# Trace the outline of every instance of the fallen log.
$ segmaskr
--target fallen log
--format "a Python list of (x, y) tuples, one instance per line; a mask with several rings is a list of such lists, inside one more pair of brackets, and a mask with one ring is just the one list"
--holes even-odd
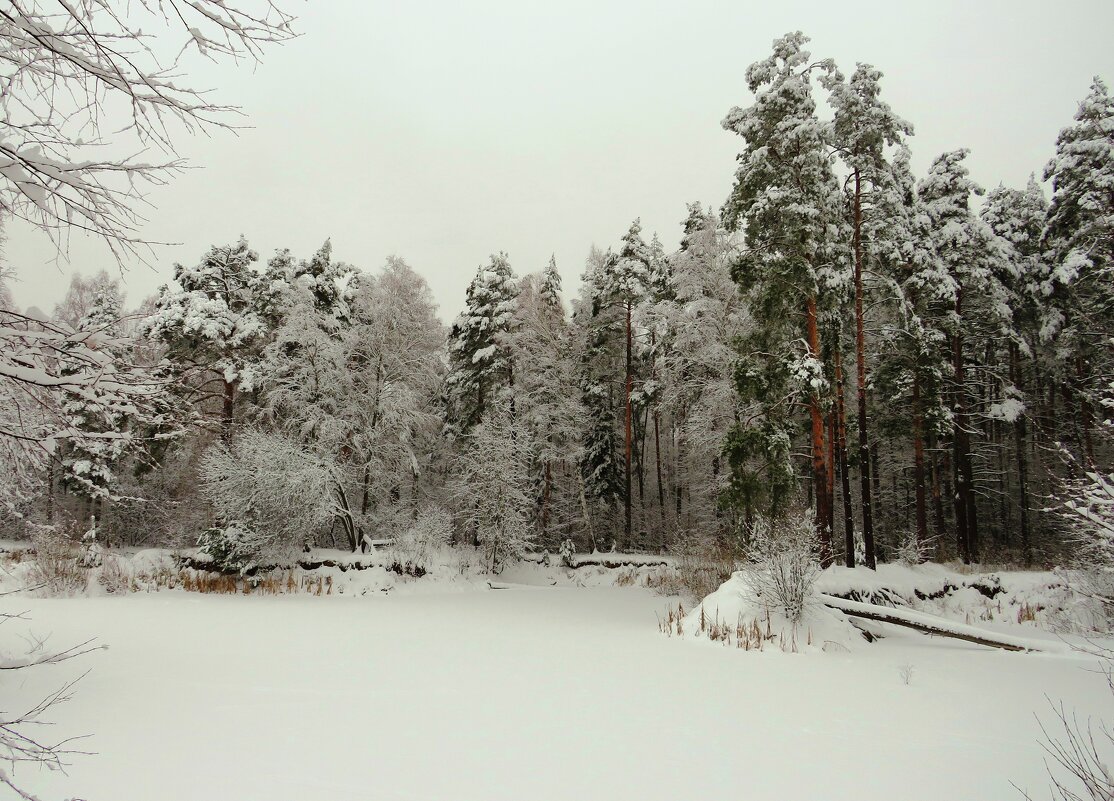
[(948, 637), (985, 646), (1018, 652), (1064, 652), (1058, 643), (1037, 641), (989, 631), (972, 626), (953, 622), (947, 619), (911, 610), (873, 605), (821, 594), (820, 598), (825, 605), (849, 616), (907, 627), (929, 635)]

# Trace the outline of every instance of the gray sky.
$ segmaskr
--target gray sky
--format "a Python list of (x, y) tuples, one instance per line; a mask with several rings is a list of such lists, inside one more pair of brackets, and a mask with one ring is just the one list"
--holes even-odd
[[(1039, 173), (1095, 74), (1114, 81), (1114, 2), (781, 2), (777, 3), (476, 0), (469, 2), (288, 2), (299, 17), (300, 39), (272, 51), (258, 68), (202, 65), (190, 72), (194, 85), (217, 88), (219, 100), (244, 107), (251, 130), (178, 140), (179, 151), (197, 167), (152, 193), (146, 237), (183, 244), (160, 249), (154, 267), (131, 266), (124, 276), (131, 305), (169, 279), (174, 261), (195, 262), (209, 245), (233, 241), (242, 232), (265, 261), (276, 248), (288, 247), (304, 258), (331, 236), (336, 257), (373, 271), (391, 254), (401, 255), (429, 280), (446, 321), (462, 307), (466, 283), (490, 253), (506, 249), (518, 274), (539, 270), (554, 252), (569, 291), (576, 287), (590, 244), (611, 245), (639, 215), (647, 238), (656, 229), (668, 249), (676, 246), (687, 201), (721, 205), (730, 187), (741, 139), (718, 126), (729, 107), (750, 102), (743, 75), (748, 63), (768, 55), (773, 38), (796, 28), (811, 36), (813, 57), (833, 57), (847, 75), (862, 60), (883, 70), (885, 99), (916, 128), (911, 144), (918, 175), (940, 151), (969, 146), (972, 176), (983, 185), (1023, 185), (1031, 171)], [(11, 222), (4, 254), (20, 279), (13, 287), (18, 303), (50, 309), (64, 294), (71, 273), (118, 269), (101, 243), (74, 237), (68, 263), (57, 266), (47, 237)]]

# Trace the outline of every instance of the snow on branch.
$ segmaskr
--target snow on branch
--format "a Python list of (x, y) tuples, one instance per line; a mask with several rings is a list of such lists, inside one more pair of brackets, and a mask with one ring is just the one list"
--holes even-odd
[[(266, 46), (293, 39), (292, 16), (267, 0), (233, 5), (225, 0), (142, 0), (124, 5), (106, 0), (2, 0), (0, 10), (0, 209), (43, 230), (62, 253), (73, 230), (81, 230), (103, 239), (117, 260), (146, 252), (151, 244), (139, 235), (145, 187), (162, 184), (185, 164), (173, 154), (172, 126), (191, 132), (230, 127), (236, 108), (216, 103), (207, 92), (183, 82), (182, 58), (192, 49), (205, 58), (258, 59)], [(148, 161), (142, 153), (152, 147), (170, 156)], [(127, 153), (108, 156), (106, 150)]]

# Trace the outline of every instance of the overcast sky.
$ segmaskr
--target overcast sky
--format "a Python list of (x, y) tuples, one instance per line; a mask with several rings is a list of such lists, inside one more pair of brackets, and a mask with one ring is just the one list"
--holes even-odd
[[(720, 205), (729, 191), (741, 140), (718, 125), (730, 106), (750, 103), (743, 75), (748, 64), (769, 54), (771, 40), (790, 30), (803, 29), (815, 57), (833, 57), (847, 75), (862, 60), (884, 71), (884, 98), (916, 128), (911, 144), (918, 175), (941, 151), (969, 146), (972, 176), (984, 186), (1021, 185), (1050, 158), (1058, 130), (1067, 124), (1095, 74), (1114, 81), (1114, 2), (1102, 2), (730, 2), (482, 1), (462, 2), (286, 2), (283, 6), (299, 14), (300, 39), (271, 51), (258, 68), (202, 65), (191, 73), (195, 85), (216, 87), (220, 100), (243, 107), (251, 130), (178, 140), (180, 153), (198, 167), (150, 194), (148, 238), (183, 243), (159, 250), (154, 267), (132, 266), (124, 274), (130, 304), (135, 304), (171, 277), (173, 262), (195, 262), (209, 245), (234, 241), (242, 232), (265, 261), (277, 247), (305, 257), (331, 237), (336, 257), (373, 271), (391, 254), (401, 255), (429, 280), (446, 321), (462, 307), (466, 284), (489, 253), (506, 250), (518, 274), (539, 270), (553, 252), (570, 291), (577, 283), (590, 245), (611, 246), (638, 215), (647, 239), (656, 229), (668, 249), (676, 246), (687, 201)], [(71, 273), (118, 269), (102, 244), (74, 237), (70, 262), (57, 266), (47, 237), (13, 222), (8, 227), (5, 258), (17, 271), (16, 302), (49, 310), (63, 295)]]

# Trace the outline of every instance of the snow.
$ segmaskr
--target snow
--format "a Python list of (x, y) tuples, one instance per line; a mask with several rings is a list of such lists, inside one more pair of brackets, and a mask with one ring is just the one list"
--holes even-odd
[(1014, 423), (1024, 414), (1026, 407), (1023, 401), (1014, 397), (1008, 397), (991, 405), (987, 412), (987, 416), (991, 419), (996, 419), (1010, 423)]
[[(775, 649), (793, 653), (815, 650), (848, 652), (866, 644), (862, 634), (848, 622), (845, 616), (814, 602), (806, 610), (804, 616), (795, 626), (785, 618), (784, 613), (762, 603), (749, 586), (745, 574), (739, 571), (703, 601), (685, 617), (682, 626), (685, 636), (699, 638), (708, 636), (709, 629), (717, 624), (727, 627), (729, 638), (723, 644), (739, 648)], [(765, 639), (739, 645), (739, 632), (754, 625), (758, 634)]]
[[(91, 667), (71, 701), (54, 711), (52, 736), (92, 734), (78, 746), (97, 753), (72, 758), (68, 777), (21, 767), (16, 777), (41, 797), (121, 801), (221, 799), (485, 799), (497, 801), (641, 798), (853, 799), (936, 798), (1018, 799), (1011, 781), (1038, 797), (1047, 789), (1036, 712), (1050, 718), (1045, 695), (1093, 715), (1111, 707), (1104, 677), (1082, 656), (1007, 653), (897, 630), (882, 640), (849, 653), (757, 653), (662, 636), (655, 622), (670, 601), (641, 589), (539, 587), (448, 594), (432, 584), (427, 592), (359, 597), (221, 596), (169, 592), (93, 598), (12, 600), (57, 647), (95, 635), (111, 648), (71, 663), (5, 677), (5, 705), (22, 704)], [(907, 664), (916, 668), (908, 685), (900, 675)], [(539, 566), (523, 566), (523, 579)]]

